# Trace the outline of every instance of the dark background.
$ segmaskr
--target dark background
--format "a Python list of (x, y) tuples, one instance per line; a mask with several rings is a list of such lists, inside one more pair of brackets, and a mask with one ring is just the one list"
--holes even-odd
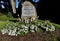
[(56, 8), (57, 10), (56, 6), (56, 2), (55, 4), (56, 1), (52, 1), (44, 0), (46, 1), (42, 0), (39, 4), (38, 2), (37, 13), (38, 13), (39, 19), (46, 20), (50, 20), (50, 21), (55, 23), (60, 24), (60, 22), (59, 17), (60, 19), (59, 12), (58, 14)]
[(37, 10), (39, 17), (39, 19), (46, 20), (46, 19), (51, 21), (52, 22), (60, 24), (60, 22), (59, 17), (60, 19), (59, 12), (58, 14), (56, 8), (57, 10), (55, 1), (51, 1), (45, 0), (46, 1), (41, 1), (39, 4), (39, 6)]
[[(55, 23), (60, 24), (60, 22), (59, 17), (60, 19), (59, 13), (57, 13), (57, 12), (56, 8), (57, 10), (56, 5), (56, 1), (49, 0), (51, 1), (45, 0), (39, 0), (41, 1), (36, 3), (31, 0), (28, 0), (32, 3), (32, 5), (33, 3), (36, 8), (37, 14), (39, 17), (39, 19), (44, 20), (48, 20)], [(7, 10), (2, 9), (1, 12), (5, 12), (4, 11), (6, 12), (11, 11), (13, 14), (12, 9), (10, 4), (5, 6), (7, 6), (7, 8), (4, 8)], [(20, 14), (20, 18), (21, 16), (21, 7), (22, 9), (21, 3), (22, 3), (26, 0), (24, 0), (19, 3), (19, 7), (17, 9), (17, 13), (15, 14)], [(5, 0), (5, 4), (6, 2), (10, 3), (9, 2), (8, 0)], [(14, 17), (16, 17), (15, 15)]]

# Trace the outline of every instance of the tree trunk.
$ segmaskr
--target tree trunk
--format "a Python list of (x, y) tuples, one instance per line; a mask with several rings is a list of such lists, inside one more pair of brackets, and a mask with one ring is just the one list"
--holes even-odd
[(9, 1), (11, 2), (12, 8), (14, 15), (16, 12), (16, 5), (14, 0)]

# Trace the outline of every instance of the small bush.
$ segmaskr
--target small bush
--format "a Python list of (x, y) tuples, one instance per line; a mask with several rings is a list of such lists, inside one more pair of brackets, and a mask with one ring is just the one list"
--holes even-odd
[(12, 18), (13, 18), (11, 11), (10, 13), (9, 11), (6, 15), (7, 17)]

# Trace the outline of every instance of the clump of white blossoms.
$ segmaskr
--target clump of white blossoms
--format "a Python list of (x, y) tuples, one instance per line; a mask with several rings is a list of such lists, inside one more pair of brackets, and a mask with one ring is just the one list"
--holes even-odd
[(30, 32), (38, 32), (38, 29), (39, 31), (41, 27), (47, 31), (54, 31), (55, 30), (55, 26), (51, 23), (48, 21), (38, 21), (36, 20), (31, 22), (30, 20), (29, 23), (27, 19), (26, 23), (20, 22), (15, 22), (17, 23), (11, 22), (2, 27), (2, 29), (0, 30), (2, 34), (7, 34), (8, 35), (15, 36), (23, 34), (26, 34)]
[(16, 29), (17, 31), (17, 27), (13, 28), (15, 29), (10, 29), (8, 35), (15, 36), (17, 36)]
[(48, 21), (44, 21), (46, 22), (40, 23), (41, 27), (44, 27), (42, 28), (46, 29), (46, 31), (54, 31), (55, 29), (54, 25)]
[(54, 31), (55, 29), (55, 27), (51, 24), (49, 27), (47, 24), (46, 31)]
[(21, 27), (23, 32), (28, 33), (28, 27), (24, 25), (21, 26), (23, 27)]
[(4, 28), (4, 29), (1, 30), (2, 34), (4, 34), (8, 33), (8, 30)]
[(30, 31), (33, 32), (37, 31), (38, 27), (35, 25), (31, 25), (30, 27)]
[(11, 35), (12, 36), (16, 36), (22, 33), (26, 33), (24, 34), (28, 33), (28, 27), (22, 24), (21, 26), (17, 24), (20, 24), (18, 23), (9, 23), (5, 25), (5, 28), (1, 29), (1, 33), (4, 34)]
[(13, 36), (17, 36), (16, 32), (17, 30), (17, 29), (16, 25), (18, 24), (13, 23), (9, 23), (4, 26), (6, 28), (1, 29), (2, 34), (5, 34)]

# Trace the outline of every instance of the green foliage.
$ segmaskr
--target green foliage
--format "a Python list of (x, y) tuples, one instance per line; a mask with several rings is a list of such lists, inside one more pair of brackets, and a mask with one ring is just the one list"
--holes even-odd
[(8, 20), (15, 20), (17, 19), (13, 18), (12, 13), (10, 12), (6, 13), (0, 13), (0, 20), (5, 20), (3, 21)]
[(51, 23), (52, 24), (56, 27), (54, 28), (56, 28), (60, 29), (60, 25), (59, 24)]
[(9, 20), (8, 19), (6, 15), (0, 15), (0, 20), (5, 21)]
[(5, 25), (10, 22), (6, 21), (0, 21), (0, 29), (5, 28)]
[(37, 32), (42, 32), (44, 31), (40, 28), (38, 28)]
[[(43, 28), (43, 27), (47, 27), (45, 26), (45, 22), (48, 22), (48, 23), (46, 23), (46, 25), (50, 26), (50, 24), (53, 24), (56, 28), (60, 28), (60, 25), (49, 22), (48, 21), (37, 20), (37, 21), (34, 21), (30, 23), (25, 23), (21, 21), (15, 23), (15, 22), (11, 22), (11, 21), (0, 21), (0, 29), (5, 28), (6, 27), (8, 29), (10, 27), (11, 29), (18, 28), (21, 30), (21, 27), (22, 27), (22, 30), (23, 28), (27, 28), (28, 27), (29, 30), (29, 27), (33, 28), (34, 31), (36, 31), (36, 32), (43, 32), (43, 29), (45, 29), (45, 28)], [(24, 32), (26, 30), (22, 31), (20, 33), (21, 36), (25, 35), (25, 32)], [(42, 23), (43, 25), (40, 24)], [(34, 29), (36, 28), (37, 30)], [(32, 25), (34, 25), (32, 26)], [(36, 26), (38, 26), (36, 27)], [(13, 20), (13, 19), (12, 19)], [(23, 27), (22, 26), (23, 26)], [(41, 28), (42, 27), (42, 28)], [(42, 28), (43, 28), (43, 29)], [(50, 29), (50, 28), (49, 29)], [(29, 32), (29, 31), (28, 31)], [(54, 41), (55, 41), (55, 40)]]
[(13, 18), (11, 11), (10, 13), (9, 11), (6, 15), (7, 17), (12, 18)]
[(24, 36), (25, 32), (21, 31), (20, 34), (20, 36)]

